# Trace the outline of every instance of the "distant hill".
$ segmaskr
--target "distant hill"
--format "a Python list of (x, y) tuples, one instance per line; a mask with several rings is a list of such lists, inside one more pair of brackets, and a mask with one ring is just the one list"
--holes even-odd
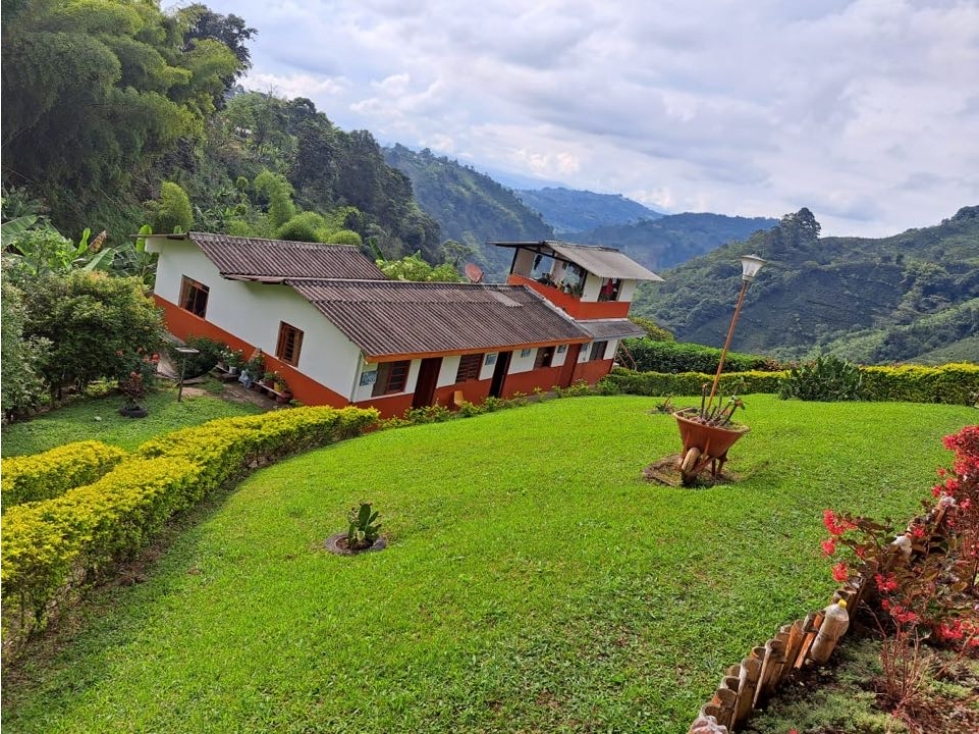
[(707, 213), (685, 213), (674, 215), (662, 216), (654, 221), (642, 221), (634, 224), (605, 226), (586, 232), (563, 235), (563, 239), (573, 242), (613, 247), (622, 251), (638, 262), (655, 271), (672, 267), (709, 252), (729, 242), (746, 239), (757, 231), (770, 229), (778, 224), (777, 219), (736, 217)]
[(641, 287), (632, 312), (651, 317), (682, 340), (721, 347), (740, 286), (739, 255), (756, 252), (769, 261), (750, 288), (731, 348), (738, 351), (794, 358), (830, 353), (864, 363), (932, 362), (950, 357), (979, 362), (979, 235), (979, 207), (966, 207), (940, 224), (884, 238), (819, 237), (819, 225), (808, 208), (784, 217), (775, 228), (752, 235), (746, 242), (729, 244), (662, 274), (667, 282)]
[(513, 252), (488, 245), (489, 241), (536, 241), (555, 238), (554, 231), (538, 214), (518, 199), (514, 192), (485, 175), (446, 157), (435, 156), (428, 148), (418, 153), (399, 144), (383, 150), (386, 162), (406, 174), (411, 181), (415, 197), (421, 208), (439, 223), (443, 237), (469, 246), (468, 258), (478, 262), (489, 276), (499, 280), (509, 269)]
[(600, 194), (588, 191), (573, 190), (561, 187), (553, 188), (549, 187), (535, 190), (519, 190), (514, 193), (528, 206), (541, 214), (543, 218), (562, 239), (568, 233), (580, 232), (608, 225), (628, 224), (644, 220), (656, 220), (664, 215), (620, 195)]

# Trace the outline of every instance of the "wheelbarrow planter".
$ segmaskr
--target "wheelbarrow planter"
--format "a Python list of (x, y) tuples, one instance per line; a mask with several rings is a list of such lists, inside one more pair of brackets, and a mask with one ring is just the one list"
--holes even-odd
[(727, 459), (727, 451), (743, 435), (750, 430), (746, 425), (728, 425), (723, 427), (707, 425), (696, 420), (697, 411), (694, 407), (673, 412), (679, 429), (683, 446), (679, 467), (685, 487), (693, 484), (703, 469), (710, 463), (712, 478), (718, 478)]

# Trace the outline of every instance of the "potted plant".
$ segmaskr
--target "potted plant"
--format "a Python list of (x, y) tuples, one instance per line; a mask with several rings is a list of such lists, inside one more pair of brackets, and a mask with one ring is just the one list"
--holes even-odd
[(379, 515), (377, 511), (373, 510), (372, 503), (366, 502), (360, 502), (358, 507), (352, 507), (348, 514), (348, 530), (344, 533), (339, 533), (332, 536), (326, 541), (326, 546), (329, 551), (342, 555), (351, 555), (362, 552), (383, 550), (386, 546), (386, 541), (380, 534), (381, 523), (377, 522)]
[(709, 384), (705, 384), (702, 389), (702, 399), (700, 409), (694, 408), (681, 409), (674, 412), (683, 445), (679, 468), (685, 485), (691, 485), (709, 462), (713, 478), (719, 477), (727, 458), (727, 452), (740, 437), (750, 430), (747, 426), (735, 423), (731, 420), (737, 408), (746, 409), (742, 400), (733, 395), (726, 404), (721, 400), (714, 404), (707, 400)]

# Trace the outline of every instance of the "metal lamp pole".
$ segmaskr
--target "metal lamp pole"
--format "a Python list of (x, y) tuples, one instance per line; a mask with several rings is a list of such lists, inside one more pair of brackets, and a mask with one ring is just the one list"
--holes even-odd
[(717, 390), (721, 373), (724, 365), (727, 352), (729, 348), (744, 299), (748, 287), (759, 270), (766, 261), (756, 255), (748, 255), (740, 258), (743, 271), (741, 288), (735, 309), (721, 354), (718, 367), (715, 375), (706, 408), (710, 409)]
[(199, 349), (188, 347), (176, 347), (175, 351), (181, 354), (181, 359), (180, 376), (178, 386), (177, 402), (181, 402), (182, 398), (182, 391), (184, 382), (186, 362), (188, 357), (194, 355), (199, 354)]

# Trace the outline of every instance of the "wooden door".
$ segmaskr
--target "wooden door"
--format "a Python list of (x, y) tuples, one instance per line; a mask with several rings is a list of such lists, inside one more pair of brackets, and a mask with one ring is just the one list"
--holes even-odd
[(422, 359), (412, 403), (413, 409), (432, 405), (434, 400), (435, 392), (442, 362), (442, 357)]

